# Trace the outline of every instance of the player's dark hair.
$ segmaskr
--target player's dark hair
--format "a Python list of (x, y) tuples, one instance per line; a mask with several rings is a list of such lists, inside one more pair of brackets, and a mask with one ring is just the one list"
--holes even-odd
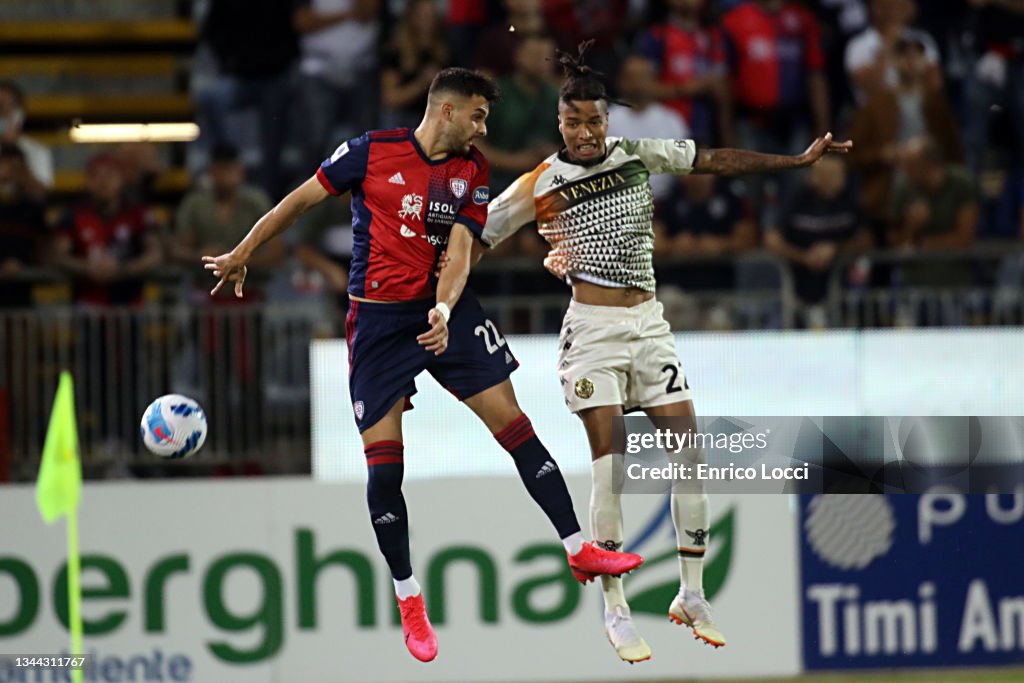
[(591, 101), (602, 100), (630, 106), (626, 103), (609, 97), (604, 84), (601, 78), (604, 74), (593, 69), (584, 63), (585, 52), (596, 42), (592, 39), (579, 43), (576, 55), (556, 49), (556, 59), (563, 69), (565, 74), (565, 80), (560, 89), (560, 99), (567, 104), (571, 105), (572, 101)]
[(441, 70), (434, 78), (427, 94), (432, 100), (436, 93), (447, 92), (466, 97), (481, 96), (491, 103), (499, 99), (500, 93), (498, 86), (491, 78), (477, 71), (459, 67), (452, 67)]

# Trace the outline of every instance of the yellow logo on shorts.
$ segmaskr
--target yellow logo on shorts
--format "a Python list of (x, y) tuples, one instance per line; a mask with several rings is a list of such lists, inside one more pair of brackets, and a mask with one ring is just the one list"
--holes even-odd
[(583, 377), (576, 381), (574, 389), (576, 396), (582, 399), (588, 399), (594, 394), (594, 385), (590, 379)]

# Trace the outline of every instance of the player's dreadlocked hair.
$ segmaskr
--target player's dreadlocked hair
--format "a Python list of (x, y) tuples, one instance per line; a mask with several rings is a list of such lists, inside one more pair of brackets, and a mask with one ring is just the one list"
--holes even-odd
[(601, 78), (604, 74), (593, 69), (584, 63), (584, 55), (595, 42), (591, 39), (578, 44), (578, 51), (576, 55), (556, 49), (556, 59), (565, 72), (565, 80), (560, 89), (560, 99), (568, 105), (573, 101), (603, 100), (628, 106), (628, 104), (609, 97)]

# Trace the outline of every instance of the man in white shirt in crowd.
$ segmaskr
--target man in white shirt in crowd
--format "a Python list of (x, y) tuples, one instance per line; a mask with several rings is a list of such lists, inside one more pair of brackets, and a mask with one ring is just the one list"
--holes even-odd
[(41, 200), (53, 184), (53, 165), (52, 154), (49, 148), (22, 133), (25, 119), (24, 94), (20, 87), (11, 81), (0, 81), (0, 143), (14, 145), (20, 149), (24, 157), (25, 164), (29, 172), (23, 188), (27, 196), (36, 201)]
[[(690, 137), (689, 125), (678, 112), (656, 100), (657, 86), (657, 66), (642, 55), (632, 55), (626, 58), (619, 73), (617, 85), (619, 95), (629, 106), (615, 102), (609, 109), (609, 135), (631, 139), (654, 138), (682, 140)], [(649, 180), (656, 202), (660, 202), (668, 197), (673, 185), (673, 177), (669, 175), (652, 175)]]

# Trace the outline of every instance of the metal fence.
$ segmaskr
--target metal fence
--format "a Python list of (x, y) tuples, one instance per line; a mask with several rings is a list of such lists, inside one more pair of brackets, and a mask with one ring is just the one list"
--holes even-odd
[[(785, 263), (768, 252), (758, 251), (745, 254), (655, 261), (659, 285), (658, 296), (664, 305), (666, 318), (678, 330), (709, 329), (776, 329), (793, 327), (797, 304), (793, 294), (792, 278)], [(473, 279), (486, 284), (477, 292), (484, 308), (496, 317), (496, 321), (504, 332), (526, 334), (557, 333), (571, 295), (569, 288), (557, 281), (536, 258), (483, 259), (474, 269)], [(717, 281), (705, 286), (697, 286), (684, 274), (697, 268), (722, 270)], [(726, 288), (721, 283), (723, 277), (729, 282)]]
[(71, 369), (76, 382), (76, 404), (83, 461), (87, 474), (149, 476), (168, 465), (144, 450), (139, 433), (140, 417), (151, 400), (167, 392), (194, 396), (204, 407), (211, 425), (203, 456), (190, 465), (229, 473), (309, 471), (309, 342), (318, 326), (319, 311), (294, 307), (241, 305), (198, 308), (156, 306), (136, 309), (62, 307), (0, 312), (0, 456), (0, 480), (29, 478), (37, 466), (59, 370)]
[[(1024, 245), (1015, 242), (985, 244), (962, 250), (913, 252), (873, 251), (838, 259), (832, 270), (827, 305), (827, 324), (831, 327), (890, 327), (1024, 325)], [(850, 284), (850, 269), (859, 269), (861, 282)]]

